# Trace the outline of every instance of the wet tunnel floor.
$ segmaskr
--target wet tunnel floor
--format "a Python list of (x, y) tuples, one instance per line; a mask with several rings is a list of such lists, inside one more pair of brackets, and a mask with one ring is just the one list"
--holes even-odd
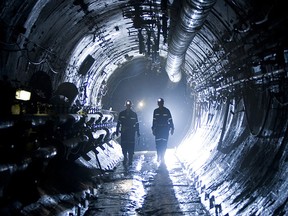
[(114, 171), (109, 174), (98, 189), (97, 197), (94, 202), (90, 203), (88, 208), (84, 215), (87, 216), (97, 215), (114, 216), (128, 216), (133, 215), (146, 216), (171, 215), (175, 216), (180, 215), (210, 215), (201, 202), (198, 193), (183, 171), (181, 165), (173, 153), (173, 149), (166, 152), (165, 164), (158, 164), (156, 160), (156, 152), (135, 152), (134, 159), (132, 166), (124, 166), (121, 162)]

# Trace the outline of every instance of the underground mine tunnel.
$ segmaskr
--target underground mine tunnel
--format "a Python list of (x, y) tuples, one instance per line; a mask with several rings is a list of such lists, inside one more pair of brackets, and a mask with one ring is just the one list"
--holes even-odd
[[(89, 182), (89, 176), (93, 170), (94, 184), (101, 184), (103, 172), (112, 172), (122, 159), (119, 140), (114, 136), (118, 112), (122, 110), (126, 99), (132, 99), (133, 107), (139, 114), (141, 133), (141, 141), (136, 150), (143, 151), (154, 150), (154, 138), (151, 132), (152, 113), (158, 97), (165, 98), (165, 105), (171, 110), (175, 123), (175, 134), (169, 138), (169, 145), (181, 163), (184, 171), (197, 190), (201, 201), (211, 215), (287, 215), (288, 208), (287, 105), (288, 21), (287, 8), (284, 1), (252, 0), (65, 0), (58, 1), (45, 0), (1, 0), (0, 5), (1, 16), (0, 53), (1, 80), (0, 89), (0, 137), (0, 186), (1, 214), (13, 215), (12, 212), (22, 213), (26, 206), (48, 195), (43, 184), (55, 185), (54, 192), (60, 189), (63, 195), (67, 186), (59, 181), (64, 176), (67, 181)], [(85, 206), (82, 199), (74, 199), (75, 206)], [(91, 196), (96, 193), (93, 189), (85, 194)], [(81, 186), (74, 191), (85, 190)], [(66, 167), (61, 172), (60, 166)]]

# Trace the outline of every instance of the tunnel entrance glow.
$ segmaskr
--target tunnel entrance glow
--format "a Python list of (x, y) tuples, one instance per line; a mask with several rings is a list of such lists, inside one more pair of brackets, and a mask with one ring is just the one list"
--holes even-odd
[(110, 78), (107, 83), (108, 90), (102, 101), (104, 107), (111, 108), (115, 111), (119, 112), (124, 109), (123, 103), (128, 98), (132, 100), (133, 106), (132, 108), (137, 112), (140, 123), (140, 130), (141, 136), (139, 142), (139, 144), (135, 146), (141, 150), (154, 150), (155, 144), (154, 137), (151, 130), (153, 113), (153, 110), (158, 107), (157, 100), (160, 97), (164, 98), (166, 107), (170, 109), (175, 126), (175, 131), (174, 135), (170, 136), (168, 143), (168, 148), (172, 148), (179, 145), (181, 141), (187, 132), (191, 124), (191, 108), (193, 102), (187, 90), (186, 83), (184, 80), (180, 82), (176, 83), (171, 82), (164, 68), (159, 71), (155, 71), (149, 67), (150, 63), (147, 59), (143, 58), (134, 60), (130, 63), (116, 70)]

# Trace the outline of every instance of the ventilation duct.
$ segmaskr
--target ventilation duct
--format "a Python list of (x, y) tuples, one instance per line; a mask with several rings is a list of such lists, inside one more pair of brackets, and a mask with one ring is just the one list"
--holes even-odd
[(165, 68), (170, 80), (173, 82), (179, 82), (181, 79), (181, 72), (180, 68), (184, 59), (187, 50), (194, 37), (203, 24), (210, 10), (213, 6), (217, 0), (185, 0), (182, 7), (179, 19), (179, 23), (174, 29), (172, 38), (169, 44), (167, 59)]

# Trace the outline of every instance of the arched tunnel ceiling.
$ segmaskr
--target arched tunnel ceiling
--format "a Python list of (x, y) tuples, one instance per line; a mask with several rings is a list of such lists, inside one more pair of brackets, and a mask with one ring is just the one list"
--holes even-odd
[[(62, 82), (71, 82), (75, 84), (81, 89), (85, 88), (85, 97), (90, 98), (83, 103), (95, 105), (101, 103), (103, 87), (115, 69), (120, 68), (126, 62), (141, 57), (150, 60), (153, 67), (164, 68), (166, 62), (161, 60), (167, 57), (168, 49), (176, 27), (179, 23), (181, 8), (185, 7), (184, 1), (138, 0), (114, 0), (106, 1), (78, 0), (48, 1), (41, 0), (37, 1), (1, 1), (1, 23), (2, 29), (12, 29), (1, 35), (1, 40), (6, 50), (20, 50), (20, 52), (15, 52), (13, 58), (17, 57), (17, 64), (12, 64), (9, 72), (23, 80), (39, 68), (52, 74), (54, 89)], [(227, 91), (238, 89), (236, 83), (254, 76), (255, 68), (265, 62), (269, 57), (274, 58), (277, 52), (285, 51), (287, 34), (285, 30), (288, 18), (285, 14), (283, 1), (233, 1), (219, 0), (215, 2), (207, 0), (208, 1), (187, 1), (191, 11), (197, 10), (190, 5), (198, 6), (202, 4), (203, 8), (199, 7), (196, 12), (204, 10), (206, 2), (214, 3), (203, 23), (194, 30), (193, 40), (188, 45), (186, 54), (180, 70), (188, 85), (191, 89), (191, 94), (197, 93), (205, 99), (217, 90), (223, 95)], [(79, 73), (83, 62), (91, 64)], [(19, 73), (19, 71), (26, 71), (26, 73)], [(91, 61), (86, 61), (89, 56)]]

